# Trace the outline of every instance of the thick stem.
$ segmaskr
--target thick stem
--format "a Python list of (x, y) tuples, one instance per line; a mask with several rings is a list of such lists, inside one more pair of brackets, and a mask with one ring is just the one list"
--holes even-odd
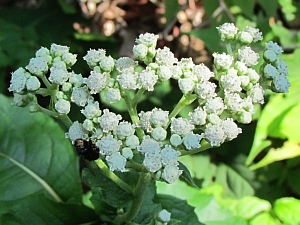
[(123, 222), (127, 222), (127, 223), (133, 220), (139, 212), (143, 202), (144, 197), (147, 187), (150, 183), (151, 179), (151, 174), (149, 173), (140, 173), (139, 179), (136, 187), (134, 191), (134, 197), (131, 205), (128, 211), (124, 214), (117, 216), (113, 222), (117, 224), (119, 224)]
[(106, 165), (101, 159), (96, 159), (95, 162), (101, 170), (104, 175), (110, 179), (117, 185), (125, 191), (129, 193), (133, 193), (133, 191), (131, 187), (117, 176), (116, 174), (109, 170), (109, 169)]

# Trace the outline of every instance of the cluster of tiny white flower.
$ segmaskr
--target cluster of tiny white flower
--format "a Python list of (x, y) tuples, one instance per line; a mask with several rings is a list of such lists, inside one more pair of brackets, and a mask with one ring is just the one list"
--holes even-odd
[[(67, 115), (71, 109), (71, 103), (78, 105), (86, 119), (81, 123), (76, 121), (70, 127), (66, 136), (73, 142), (79, 139), (92, 141), (99, 150), (99, 154), (105, 160), (111, 171), (125, 171), (127, 162), (133, 160), (135, 155), (142, 157), (141, 162), (146, 170), (169, 183), (173, 183), (183, 172), (179, 168), (178, 158), (183, 151), (188, 151), (200, 149), (203, 138), (212, 146), (218, 146), (225, 141), (229, 141), (235, 138), (242, 132), (235, 122), (244, 123), (251, 123), (255, 103), (264, 104), (264, 91), (261, 85), (270, 80), (274, 92), (287, 92), (290, 85), (286, 78), (288, 74), (286, 64), (278, 58), (283, 50), (275, 43), (271, 42), (267, 43), (264, 53), (265, 62), (262, 66), (262, 76), (254, 70), (254, 66), (258, 64), (259, 55), (247, 45), (263, 40), (260, 30), (248, 26), (242, 32), (233, 24), (227, 23), (217, 28), (222, 39), (227, 45), (238, 44), (242, 47), (234, 53), (214, 53), (214, 69), (213, 73), (205, 64), (195, 65), (191, 58), (176, 59), (169, 48), (156, 49), (157, 35), (147, 33), (139, 36), (133, 49), (133, 53), (138, 60), (142, 60), (147, 66), (142, 72), (136, 69), (138, 62), (128, 57), (122, 57), (116, 60), (107, 55), (104, 49), (89, 50), (84, 58), (91, 70), (90, 75), (85, 78), (80, 74), (76, 74), (70, 69), (76, 61), (76, 55), (69, 53), (69, 47), (52, 44), (50, 50), (43, 47), (36, 52), (36, 57), (30, 60), (29, 64), (25, 68), (20, 68), (13, 72), (9, 89), (14, 93), (14, 104), (18, 106), (26, 106), (35, 94), (50, 95), (57, 115)], [(142, 111), (134, 117), (135, 122), (122, 121), (122, 117), (106, 109), (100, 110), (99, 103), (95, 100), (93, 95), (104, 92), (104, 98), (110, 103), (118, 102), (128, 90), (137, 90), (141, 93), (154, 90), (156, 83), (166, 81), (170, 79), (178, 80), (178, 86), (184, 97), (191, 98), (198, 101), (198, 106), (188, 114), (189, 118), (176, 117), (178, 112), (173, 113), (156, 108), (146, 112)], [(47, 88), (41, 88), (41, 79)]]

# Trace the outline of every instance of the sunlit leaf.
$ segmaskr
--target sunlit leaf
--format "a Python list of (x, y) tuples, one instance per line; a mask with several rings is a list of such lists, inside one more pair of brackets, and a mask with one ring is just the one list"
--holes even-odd
[(274, 210), (276, 214), (280, 219), (282, 221), (286, 224), (289, 225), (296, 225), (300, 224), (300, 213), (299, 215), (300, 209), (300, 200), (290, 197), (285, 197), (287, 198), (283, 198), (276, 200), (274, 207)]

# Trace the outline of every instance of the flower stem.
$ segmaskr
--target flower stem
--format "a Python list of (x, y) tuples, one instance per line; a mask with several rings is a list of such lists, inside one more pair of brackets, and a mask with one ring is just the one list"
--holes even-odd
[(149, 173), (140, 173), (139, 179), (136, 187), (133, 194), (133, 201), (130, 207), (126, 213), (118, 216), (115, 218), (113, 222), (117, 224), (121, 223), (122, 222), (127, 222), (127, 223), (133, 220), (139, 212), (142, 205), (144, 196), (148, 185), (150, 184), (151, 178), (151, 174)]
[(110, 179), (117, 185), (125, 191), (129, 193), (133, 193), (133, 191), (131, 187), (111, 171), (109, 169), (106, 165), (101, 159), (96, 159), (95, 162), (101, 170), (104, 175)]
[(193, 154), (204, 151), (212, 147), (211, 146), (206, 140), (203, 140), (201, 144), (201, 147), (196, 149), (190, 150), (191, 151), (182, 150), (180, 151), (181, 155), (180, 156), (190, 155)]
[(171, 113), (170, 112), (168, 124), (163, 128), (167, 128), (169, 125), (171, 121), (171, 118), (176, 117), (177, 114), (186, 106), (190, 104), (195, 100), (197, 96), (194, 94), (190, 94), (192, 95), (183, 95), (182, 97), (177, 104)]

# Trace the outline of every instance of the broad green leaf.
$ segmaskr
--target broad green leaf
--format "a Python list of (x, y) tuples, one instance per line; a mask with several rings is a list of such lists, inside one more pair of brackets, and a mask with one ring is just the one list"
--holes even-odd
[(300, 155), (300, 148), (298, 144), (293, 142), (288, 141), (287, 140), (281, 148), (273, 149), (275, 148), (270, 149), (265, 157), (257, 163), (253, 165), (250, 166), (250, 169), (254, 170), (260, 168), (269, 164), (273, 162), (282, 160), (296, 157)]
[(258, 3), (263, 9), (267, 15), (267, 17), (272, 17), (277, 13), (278, 5), (278, 1), (272, 1), (271, 5), (269, 1), (261, 0), (256, 1), (258, 2)]
[(235, 215), (245, 219), (250, 219), (254, 217), (256, 215), (260, 213), (265, 211), (269, 211), (271, 209), (271, 205), (268, 201), (260, 199), (256, 197), (252, 196), (247, 196), (240, 199), (227, 199), (221, 200), (223, 206), (231, 210), (234, 214)]
[(47, 198), (43, 193), (36, 193), (24, 198), (13, 206), (8, 212), (3, 215), (0, 221), (4, 224), (15, 224), (22, 225), (30, 223), (30, 225), (69, 225), (80, 224), (90, 222), (100, 222), (97, 217), (93, 210), (81, 204), (75, 203), (61, 203), (56, 202), (51, 199)]
[(250, 220), (250, 224), (248, 225), (279, 225), (279, 222), (270, 215), (270, 213), (266, 212), (264, 212), (256, 216), (252, 219)]
[[(64, 207), (68, 208), (71, 203), (70, 208), (78, 206), (78, 210), (82, 209), (82, 193), (79, 175), (78, 158), (73, 149), (69, 140), (65, 138), (64, 132), (54, 120), (43, 114), (38, 113), (34, 114), (30, 114), (26, 108), (19, 108), (11, 105), (12, 99), (0, 95), (0, 117), (1, 124), (0, 135), (1, 139), (0, 146), (0, 178), (1, 182), (0, 189), (0, 214), (9, 212), (13, 217), (16, 207), (24, 208), (24, 204), (33, 211), (37, 211), (36, 216), (41, 218), (47, 213), (48, 209), (45, 204), (40, 205), (35, 203), (40, 201), (44, 202), (45, 197), (55, 204), (60, 204), (60, 208), (56, 213), (63, 213), (62, 208)], [(19, 220), (25, 219), (19, 215)], [(22, 215), (26, 216), (26, 212)], [(54, 216), (56, 211), (53, 211)]]
[(287, 47), (294, 47), (297, 43), (297, 36), (293, 34), (290, 30), (286, 29), (282, 24), (278, 22), (279, 23), (275, 23), (271, 28), (275, 36), (277, 36), (280, 40), (281, 45)]
[(254, 0), (242, 1), (237, 0), (233, 0), (233, 4), (236, 6), (240, 7), (242, 12), (248, 19), (252, 19), (254, 11)]
[(155, 198), (155, 202), (160, 203), (163, 209), (167, 209), (166, 210), (171, 213), (171, 218), (174, 219), (180, 220), (182, 225), (203, 225), (200, 221), (199, 223), (197, 216), (195, 215), (194, 208), (191, 206), (185, 201), (169, 195), (157, 195)]
[(300, 200), (290, 197), (285, 197), (287, 198), (283, 198), (276, 200), (274, 207), (274, 210), (279, 219), (288, 225), (299, 225), (300, 223), (300, 213), (299, 215), (300, 209)]
[(280, 129), (283, 134), (290, 140), (288, 141), (294, 141), (292, 142), (299, 143), (300, 141), (300, 131), (299, 133), (300, 122), (299, 118), (300, 112), (300, 104), (298, 104), (294, 106), (296, 107), (291, 108), (291, 110), (286, 113), (280, 125)]

